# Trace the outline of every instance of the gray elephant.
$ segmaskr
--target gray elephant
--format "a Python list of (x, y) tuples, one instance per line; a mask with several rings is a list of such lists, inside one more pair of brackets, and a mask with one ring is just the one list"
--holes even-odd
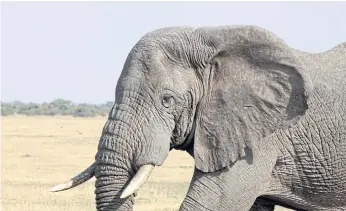
[(172, 148), (186, 151), (195, 159), (195, 171), (187, 194), (179, 210), (217, 211), (274, 210), (274, 204), (298, 210), (329, 211), (346, 209), (346, 43), (341, 44), (326, 52), (312, 54), (290, 48), (285, 42), (269, 31), (256, 26), (240, 25), (196, 28), (186, 27), (172, 27), (159, 29), (144, 35), (130, 51), (117, 84), (115, 102), (103, 129), (94, 163), (82, 173), (64, 183), (53, 187), (50, 191), (60, 191), (74, 187), (95, 176), (96, 210), (132, 210), (136, 192), (149, 176), (154, 167), (163, 164)]

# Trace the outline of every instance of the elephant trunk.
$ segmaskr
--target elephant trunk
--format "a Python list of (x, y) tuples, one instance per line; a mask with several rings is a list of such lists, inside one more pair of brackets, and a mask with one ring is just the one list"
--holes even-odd
[[(160, 165), (168, 154), (169, 144), (167, 144), (167, 153), (163, 153), (159, 144), (154, 144), (162, 136), (155, 135), (155, 128), (149, 120), (155, 119), (149, 117), (154, 113), (148, 108), (144, 109), (145, 104), (138, 97), (124, 96), (118, 98), (120, 102), (115, 104), (103, 129), (102, 135), (99, 142), (98, 151), (95, 157), (96, 163), (95, 171), (96, 183), (95, 181), (96, 206), (98, 210), (132, 210), (134, 201), (133, 197), (136, 192), (145, 182), (149, 177), (155, 165)], [(163, 154), (157, 153), (158, 150)], [(161, 160), (157, 161), (158, 157)]]
[(134, 203), (133, 196), (126, 198), (122, 199), (120, 196), (124, 189), (131, 179), (131, 175), (127, 170), (120, 167), (104, 164), (98, 164), (96, 168), (96, 173), (95, 175), (97, 179), (95, 183), (96, 206), (97, 210), (133, 210), (133, 205)]
[[(95, 170), (95, 175), (97, 179), (95, 184), (96, 204), (97, 210), (132, 210), (134, 201), (133, 196), (137, 191), (145, 182), (148, 178), (155, 166), (150, 164), (141, 166), (136, 172), (134, 177), (132, 169), (127, 169), (120, 165), (110, 164), (101, 160), (100, 161)], [(117, 160), (121, 160), (123, 158), (114, 158)]]
[[(97, 210), (132, 210), (134, 201), (133, 198), (133, 193), (139, 188), (137, 180), (142, 179), (139, 184), (143, 184), (143, 175), (146, 179), (147, 172), (142, 173), (146, 166), (139, 167), (134, 163), (137, 155), (137, 151), (140, 150), (139, 142), (142, 137), (141, 133), (136, 130), (135, 123), (131, 120), (133, 117), (131, 113), (127, 110), (117, 109), (117, 105), (115, 105), (110, 114), (109, 118), (104, 127), (103, 132), (98, 145), (98, 151), (95, 157), (96, 163), (95, 174), (96, 180), (95, 184), (96, 204)], [(127, 186), (126, 192), (123, 192)], [(132, 177), (134, 181), (131, 183)]]

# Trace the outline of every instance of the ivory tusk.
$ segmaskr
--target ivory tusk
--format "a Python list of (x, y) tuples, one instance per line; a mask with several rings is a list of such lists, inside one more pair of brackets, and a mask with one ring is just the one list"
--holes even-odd
[(135, 175), (122, 193), (120, 197), (121, 198), (126, 198), (136, 192), (146, 181), (149, 177), (155, 166), (150, 164), (145, 165), (141, 166)]
[(69, 180), (65, 182), (59, 184), (55, 186), (50, 189), (51, 192), (56, 192), (66, 190), (77, 186), (87, 181), (94, 176), (95, 172), (96, 163), (95, 162), (85, 170), (76, 176)]

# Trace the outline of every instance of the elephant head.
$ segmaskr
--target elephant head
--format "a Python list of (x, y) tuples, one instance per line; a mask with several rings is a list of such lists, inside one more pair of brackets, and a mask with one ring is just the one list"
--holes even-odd
[(52, 191), (58, 191), (77, 186), (95, 175), (97, 179), (95, 185), (97, 210), (131, 210), (133, 205), (133, 195), (149, 176), (154, 166), (159, 166), (163, 164), (171, 149), (187, 150), (195, 160), (195, 167), (202, 172), (213, 172), (228, 166), (247, 155), (245, 147), (254, 151), (260, 147), (257, 143), (277, 130), (295, 124), (308, 108), (307, 101), (311, 88), (311, 82), (294, 52), (284, 42), (271, 32), (255, 26), (222, 26), (198, 28), (180, 27), (163, 28), (144, 35), (133, 48), (127, 58), (120, 77), (117, 82), (115, 102), (103, 129), (94, 163), (86, 170), (72, 179), (53, 188)]

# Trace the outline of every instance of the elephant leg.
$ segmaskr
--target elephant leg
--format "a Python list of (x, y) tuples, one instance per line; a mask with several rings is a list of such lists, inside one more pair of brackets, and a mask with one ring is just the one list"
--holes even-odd
[(204, 211), (249, 211), (257, 197), (261, 196), (268, 188), (270, 184), (272, 171), (276, 158), (275, 153), (268, 153), (274, 151), (267, 151), (267, 153), (255, 154), (252, 160), (252, 155), (236, 162), (230, 167), (214, 172), (202, 172), (197, 169), (196, 168), (187, 194), (180, 208), (180, 211), (191, 211), (195, 210)]
[(193, 177), (187, 194), (180, 208), (180, 211), (192, 211), (196, 210), (203, 211), (249, 211), (257, 198), (265, 193), (269, 189), (272, 178), (272, 171), (276, 163), (277, 157), (277, 151), (275, 150), (275, 146), (268, 141), (256, 150), (245, 149), (246, 156), (243, 158), (238, 160), (228, 167), (222, 169), (214, 172), (203, 172), (197, 169), (195, 169)]
[(202, 211), (249, 211), (258, 196), (260, 196), (269, 184), (267, 179), (270, 175), (264, 173), (259, 175), (251, 175), (252, 173), (241, 172), (244, 174), (238, 173), (230, 169), (226, 169), (213, 173), (204, 173), (196, 170), (191, 183), (187, 194), (180, 208), (180, 211), (193, 211), (197, 210)]

